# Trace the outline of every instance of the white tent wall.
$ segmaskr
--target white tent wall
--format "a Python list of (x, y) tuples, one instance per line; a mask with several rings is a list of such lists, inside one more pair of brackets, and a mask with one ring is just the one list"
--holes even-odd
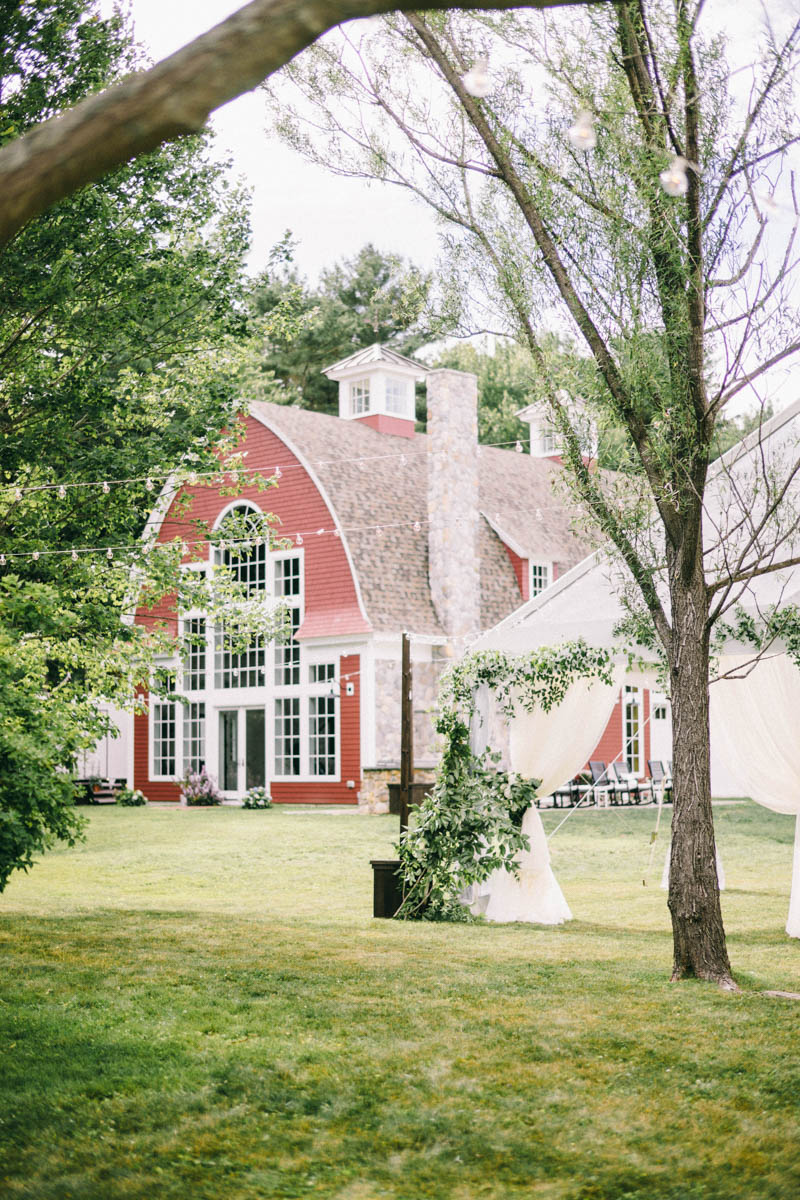
[[(782, 654), (762, 664), (745, 679), (713, 683), (711, 690), (712, 792), (717, 796), (750, 796), (757, 802), (780, 812), (796, 814), (797, 826), (792, 894), (787, 932), (800, 938), (800, 738), (796, 735), (800, 708), (800, 674)], [(472, 650), (492, 649), (521, 654), (545, 646), (583, 638), (590, 646), (611, 649), (620, 664), (627, 658), (613, 631), (625, 613), (618, 597), (625, 580), (620, 568), (602, 551), (597, 551), (477, 640)], [(738, 542), (746, 541), (781, 473), (785, 473), (800, 451), (800, 399), (754, 432), (712, 466), (709, 479), (707, 543), (718, 568), (737, 563)], [(800, 566), (756, 577), (731, 593), (731, 600), (756, 618), (773, 606), (800, 605)], [(789, 490), (786, 505), (776, 517), (781, 559), (800, 553), (800, 523), (796, 518), (797, 495)], [(575, 713), (562, 736), (569, 740), (584, 721), (594, 720), (597, 704), (587, 693), (585, 716)], [(541, 776), (545, 769), (536, 763), (536, 749), (527, 749), (523, 772)], [(548, 781), (548, 787), (557, 787), (556, 777), (569, 767), (566, 757)], [(657, 679), (646, 677), (628, 681), (658, 687)], [(721, 543), (724, 534), (730, 534), (727, 552)]]

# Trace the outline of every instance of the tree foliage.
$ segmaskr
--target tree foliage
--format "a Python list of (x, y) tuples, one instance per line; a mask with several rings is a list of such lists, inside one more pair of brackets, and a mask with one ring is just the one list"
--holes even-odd
[[(77, 832), (69, 773), (76, 753), (92, 744), (104, 727), (101, 700), (130, 702), (138, 687), (148, 685), (153, 656), (171, 649), (161, 631), (127, 623), (137, 588), (144, 602), (177, 591), (179, 604), (198, 603), (198, 576), (181, 577), (182, 546), (147, 552), (140, 535), (162, 484), (166, 502), (189, 472), (220, 472), (220, 452), (236, 467), (237, 420), (246, 318), (242, 264), (248, 241), (247, 206), (211, 160), (203, 139), (193, 138), (145, 157), (55, 206), (21, 230), (4, 251), (0, 271), (0, 578), (0, 684), (4, 698), (0, 806), (5, 832), (0, 851), (0, 885), (56, 837), (73, 838)], [(7, 140), (137, 64), (130, 33), (119, 13), (102, 20), (94, 0), (25, 0), (0, 6), (0, 140)], [(222, 578), (211, 583), (202, 603), (217, 612), (242, 597)], [(241, 621), (242, 637), (253, 615)]]
[[(262, 335), (254, 341), (250, 378), (244, 384), (252, 394), (262, 395), (267, 388), (270, 398), (296, 403), (317, 411), (338, 412), (338, 385), (322, 375), (322, 369), (377, 341), (409, 355), (437, 332), (425, 308), (431, 283), (430, 276), (400, 257), (383, 253), (368, 243), (353, 259), (343, 260), (322, 272), (318, 286), (312, 286), (299, 276), (291, 261), (292, 248), (288, 235), (273, 252), (271, 264), (253, 283), (248, 301)], [(280, 383), (283, 394), (276, 394), (274, 380)]]

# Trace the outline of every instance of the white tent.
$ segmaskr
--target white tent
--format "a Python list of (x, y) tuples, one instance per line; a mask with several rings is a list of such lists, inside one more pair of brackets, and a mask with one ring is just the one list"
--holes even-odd
[[(617, 650), (618, 674), (611, 688), (596, 681), (577, 681), (561, 706), (550, 713), (521, 713), (510, 723), (511, 768), (524, 776), (542, 778), (545, 794), (564, 784), (583, 767), (607, 723), (618, 695), (624, 655), (613, 630), (625, 613), (618, 595), (628, 581), (621, 567), (599, 550), (481, 637), (470, 649), (499, 649), (513, 654), (582, 637), (591, 646)], [(774, 811), (797, 815), (792, 893), (787, 933), (800, 938), (800, 672), (777, 646), (769, 658), (735, 679), (716, 680), (711, 687), (712, 754), (723, 757), (729, 771), (741, 782), (741, 792)], [(711, 573), (734, 574), (741, 555), (748, 564), (747, 549), (776, 492), (777, 480), (789, 478), (800, 447), (800, 400), (757, 429), (712, 466), (708, 485), (705, 536)], [(773, 605), (800, 604), (800, 567), (791, 567), (733, 586), (728, 600), (756, 617)], [(778, 544), (774, 563), (800, 554), (799, 485), (791, 482), (776, 513), (769, 518), (769, 534)], [(725, 670), (741, 667), (748, 657), (741, 645), (729, 644), (721, 664)]]

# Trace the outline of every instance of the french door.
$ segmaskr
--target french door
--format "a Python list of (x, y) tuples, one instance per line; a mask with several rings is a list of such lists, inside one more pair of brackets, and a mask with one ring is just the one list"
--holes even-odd
[(266, 731), (264, 707), (225, 709), (219, 711), (219, 778), (221, 790), (229, 796), (240, 795), (254, 787), (266, 786)]

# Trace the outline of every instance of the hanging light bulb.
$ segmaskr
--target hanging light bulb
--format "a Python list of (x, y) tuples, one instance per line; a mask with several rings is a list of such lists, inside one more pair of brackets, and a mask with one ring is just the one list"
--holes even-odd
[(302, 545), (303, 543), (303, 539), (302, 534), (298, 532), (296, 536), (296, 544), (298, 545)]
[(535, 519), (540, 522), (543, 520), (543, 516), (541, 508), (537, 508), (535, 512)]
[(274, 473), (275, 478), (280, 479), (282, 476), (282, 471), (280, 465), (276, 465)]
[(488, 60), (485, 56), (476, 60), (471, 69), (463, 75), (461, 81), (468, 94), (477, 98), (484, 98), (489, 92), (492, 86), (488, 68)]
[(337, 528), (333, 530), (333, 535), (336, 539), (340, 538), (340, 533), (338, 529), (339, 528)]
[(517, 439), (515, 446), (515, 451), (518, 453), (524, 453), (524, 448), (521, 441)]
[(380, 537), (383, 533), (383, 529), (382, 526), (376, 526), (375, 531), (376, 535)]
[(325, 534), (326, 530), (323, 528), (319, 528), (316, 532), (318, 537), (324, 534)]
[(79, 556), (77, 550), (74, 548), (71, 552), (71, 559), (73, 563), (78, 561)]
[(109, 547), (106, 553), (106, 556), (109, 561), (113, 560), (114, 554), (113, 555), (113, 550)]
[(581, 151), (588, 152), (596, 147), (597, 139), (593, 115), (589, 112), (584, 110), (579, 112), (574, 123), (568, 130), (568, 138), (573, 147)]
[(147, 490), (151, 492), (154, 488), (154, 484), (151, 477), (147, 477), (145, 484)]
[(40, 556), (40, 552), (37, 550), (32, 553), (32, 557), (33, 561), (38, 561)]
[(415, 521), (413, 525), (413, 530), (416, 532), (420, 532), (422, 527), (420, 522), (419, 521)]
[(781, 213), (781, 208), (775, 199), (774, 194), (760, 193), (756, 192), (755, 197), (762, 216), (766, 219), (778, 217)]
[(672, 160), (669, 168), (661, 172), (659, 176), (661, 185), (666, 194), (672, 197), (679, 197), (685, 195), (688, 189), (688, 177), (686, 169), (689, 164), (685, 158), (678, 156)]
[(102, 490), (104, 494), (108, 494), (110, 491), (110, 487), (107, 481), (102, 482)]
[(62, 484), (58, 489), (58, 498), (62, 500), (66, 498), (66, 488)]
[(405, 466), (407, 462), (406, 456), (403, 452), (400, 457), (400, 464), (401, 466)]
[(22, 489), (18, 487), (15, 490), (15, 500), (20, 501), (23, 497)]
[(1, 553), (0, 554), (0, 566), (5, 566), (6, 564), (6, 558), (5, 554)]
[(190, 485), (196, 485), (198, 478), (196, 472), (193, 471), (188, 474), (188, 481)]

